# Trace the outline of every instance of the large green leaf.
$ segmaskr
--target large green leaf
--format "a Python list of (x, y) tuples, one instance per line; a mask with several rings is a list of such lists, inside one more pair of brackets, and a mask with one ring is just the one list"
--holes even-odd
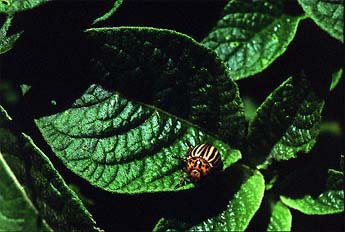
[[(39, 213), (39, 218), (43, 218), (54, 231), (101, 231), (96, 227), (95, 222), (90, 214), (79, 199), (77, 195), (69, 188), (48, 158), (33, 142), (30, 137), (24, 134), (18, 135), (9, 129), (14, 126), (7, 123), (13, 123), (2, 106), (0, 109), (0, 151), (16, 176), (21, 185), (20, 189), (25, 189), (29, 199), (35, 206)], [(25, 229), (24, 231), (30, 231)]]
[(298, 0), (299, 3), (310, 18), (312, 18), (316, 24), (326, 31), (333, 37), (343, 42), (344, 42), (344, 0), (336, 0), (332, 1), (326, 0)]
[(248, 77), (260, 72), (266, 68), (278, 57), (285, 51), (294, 37), (299, 22), (302, 17), (291, 16), (283, 12), (284, 8), (285, 0), (248, 1), (232, 0), (225, 6), (223, 18), (219, 20), (208, 36), (203, 40), (203, 44), (215, 51), (228, 66), (232, 79), (236, 80)]
[(93, 24), (103, 21), (104, 21), (111, 17), (117, 10), (121, 5), (123, 2), (123, 0), (113, 0), (114, 2), (114, 4), (112, 8), (107, 12), (103, 15), (94, 20)]
[(319, 195), (315, 196), (310, 194), (306, 194), (301, 197), (283, 196), (280, 197), (283, 203), (290, 207), (300, 211), (305, 214), (312, 215), (321, 215), (339, 213), (344, 212), (344, 181), (344, 176), (342, 172), (330, 169), (328, 172), (328, 176), (327, 183), (325, 187)]
[[(154, 231), (188, 230), (189, 231), (244, 231), (254, 215), (259, 208), (264, 194), (264, 179), (259, 171), (252, 171), (246, 167), (241, 170), (246, 175), (241, 186), (228, 203), (225, 210), (217, 215), (206, 219), (199, 223), (193, 224), (183, 221), (175, 219), (161, 219), (154, 228)], [(199, 203), (200, 207), (204, 207), (204, 204)]]
[(106, 28), (90, 29), (85, 33), (90, 40), (88, 48), (91, 54), (91, 63), (92, 69), (88, 72), (91, 78), (95, 78), (98, 84), (100, 79), (125, 96), (138, 101), (154, 106), (193, 123), (219, 136), (226, 142), (234, 147), (239, 147), (244, 137), (244, 117), (243, 106), (237, 86), (230, 78), (225, 67), (214, 52), (201, 45), (191, 38), (175, 31), (141, 27), (121, 27), (119, 28)]
[(31, 9), (40, 5), (46, 2), (51, 1), (49, 0), (1, 0), (0, 3), (0, 13), (2, 12), (10, 15), (14, 14), (14, 13), (22, 11)]
[[(68, 168), (94, 185), (111, 192), (130, 193), (169, 191), (174, 191), (179, 181), (182, 171), (178, 164), (178, 160), (172, 156), (177, 155), (184, 158), (188, 148), (187, 142), (194, 145), (202, 143), (214, 144), (220, 151), (226, 167), (240, 159), (241, 155), (238, 150), (232, 150), (224, 143), (206, 134), (198, 128), (185, 121), (151, 106), (128, 100), (115, 92), (109, 91), (98, 85), (92, 85), (80, 98), (76, 100), (72, 107), (63, 112), (37, 119), (36, 123), (45, 139), (52, 149), (63, 161)], [(190, 188), (193, 184), (189, 184), (183, 188)]]
[(269, 224), (267, 228), (267, 231), (291, 231), (292, 217), (291, 213), (288, 207), (287, 207), (280, 201), (276, 201), (272, 206), (272, 211)]
[(6, 20), (0, 29), (0, 54), (6, 53), (8, 51), (12, 48), (14, 44), (17, 40), (20, 37), (21, 33), (17, 33), (13, 35), (9, 36), (7, 36), (7, 34), (8, 30), (11, 25), (12, 19), (14, 17), (10, 16), (7, 16)]
[(22, 187), (16, 178), (14, 174), (6, 162), (0, 151), (0, 231), (34, 232), (43, 231), (52, 231), (47, 224), (43, 220), (43, 223), (39, 223), (39, 216), (38, 212), (35, 208)]
[(279, 160), (287, 160), (296, 157), (298, 152), (309, 152), (315, 143), (319, 132), (321, 117), (321, 113), (324, 103), (315, 94), (313, 90), (305, 79), (300, 79), (290, 77), (272, 92), (258, 109), (257, 114), (249, 126), (248, 138), (249, 146), (249, 159), (255, 164), (269, 163), (272, 159)]

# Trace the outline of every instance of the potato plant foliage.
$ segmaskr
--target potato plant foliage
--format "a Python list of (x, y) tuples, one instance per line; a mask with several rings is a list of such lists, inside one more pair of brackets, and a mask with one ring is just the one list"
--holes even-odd
[[(100, 1), (1, 0), (0, 8), (0, 231), (115, 231), (119, 230), (172, 231), (287, 231), (308, 228), (320, 231), (343, 231), (344, 193), (343, 107), (339, 99), (344, 99), (344, 90), (342, 63), (343, 54), (344, 0), (277, 0), (245, 1), (235, 0), (196, 3), (192, 2), (128, 1), (124, 0)], [(215, 172), (197, 184), (190, 182), (183, 162), (189, 146), (211, 144), (219, 150), (224, 169)], [(315, 223), (320, 220), (327, 223)]]

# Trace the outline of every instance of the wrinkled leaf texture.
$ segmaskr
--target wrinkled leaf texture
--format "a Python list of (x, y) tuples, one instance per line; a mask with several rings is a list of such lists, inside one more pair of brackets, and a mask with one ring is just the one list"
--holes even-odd
[(323, 108), (324, 102), (317, 97), (307, 80), (299, 78), (290, 77), (273, 91), (262, 104), (258, 109), (255, 117), (249, 126), (248, 138), (250, 154), (248, 158), (255, 164), (264, 166), (270, 163), (273, 159), (278, 160), (286, 160), (297, 157), (298, 152), (303, 152), (308, 153), (315, 144), (319, 132), (321, 117), (321, 113)]
[[(163, 218), (155, 225), (154, 231), (175, 231), (173, 230), (182, 231), (244, 231), (247, 227), (250, 221), (260, 206), (264, 193), (264, 178), (259, 171), (253, 171), (246, 167), (242, 167), (242, 171), (246, 177), (238, 190), (230, 200), (225, 210), (217, 215), (214, 216), (196, 224), (192, 224), (188, 222), (177, 219), (167, 219)], [(203, 207), (202, 203), (199, 207)]]
[(217, 23), (209, 34), (201, 43), (214, 50), (227, 65), (234, 80), (242, 79), (251, 76), (260, 72), (267, 68), (276, 58), (283, 54), (294, 37), (297, 29), (298, 24), (302, 17), (298, 16), (291, 16), (284, 12), (284, 6), (288, 1), (282, 0), (250, 1), (232, 0), (224, 8), (223, 16)]

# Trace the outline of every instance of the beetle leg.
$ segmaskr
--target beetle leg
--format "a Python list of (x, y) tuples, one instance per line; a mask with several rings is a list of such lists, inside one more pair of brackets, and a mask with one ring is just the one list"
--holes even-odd
[(174, 187), (177, 188), (181, 187), (187, 183), (187, 182), (184, 176), (182, 175), (181, 175), (179, 183)]
[(188, 141), (186, 141), (186, 143), (188, 147), (188, 149), (192, 150), (193, 148), (192, 144)]

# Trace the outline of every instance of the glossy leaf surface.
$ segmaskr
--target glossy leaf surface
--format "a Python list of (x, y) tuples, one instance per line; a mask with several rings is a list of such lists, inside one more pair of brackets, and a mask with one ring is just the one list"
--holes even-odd
[[(156, 108), (125, 99), (117, 93), (108, 91), (97, 85), (92, 85), (74, 104), (71, 108), (63, 112), (40, 118), (36, 122), (48, 144), (52, 147), (53, 151), (60, 157), (68, 168), (94, 185), (111, 192), (129, 193), (175, 191), (183, 170), (175, 156), (176, 155), (184, 159), (188, 148), (187, 142), (193, 145), (207, 143), (215, 145), (220, 151), (225, 167), (227, 167), (242, 157), (239, 151), (230, 149), (230, 147), (187, 122), (173, 116)], [(183, 188), (189, 188), (194, 185), (190, 184)]]
[(292, 40), (296, 32), (298, 24), (301, 18), (284, 13), (284, 0), (250, 1), (232, 0), (226, 6), (224, 10), (223, 17), (217, 23), (208, 36), (201, 42), (206, 46), (216, 51), (216, 52), (227, 65), (230, 71), (232, 79), (237, 80), (248, 77), (260, 72), (265, 69), (278, 57), (285, 51)]

